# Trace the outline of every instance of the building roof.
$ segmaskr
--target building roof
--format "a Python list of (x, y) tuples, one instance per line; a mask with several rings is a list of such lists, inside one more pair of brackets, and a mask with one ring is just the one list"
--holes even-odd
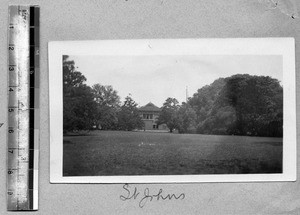
[(161, 111), (161, 109), (152, 103), (150, 102), (144, 106), (140, 107), (139, 110), (140, 111), (157, 111), (155, 112)]

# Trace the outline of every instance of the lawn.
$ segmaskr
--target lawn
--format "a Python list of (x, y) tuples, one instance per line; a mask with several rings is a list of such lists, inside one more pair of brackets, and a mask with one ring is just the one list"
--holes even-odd
[(63, 140), (63, 176), (90, 176), (113, 175), (170, 175), (193, 174), (224, 174), (269, 173), (282, 173), (282, 138), (255, 137), (235, 136), (210, 135), (188, 134), (155, 133), (151, 132), (103, 131), (93, 131), (89, 135), (83, 136), (64, 136)]

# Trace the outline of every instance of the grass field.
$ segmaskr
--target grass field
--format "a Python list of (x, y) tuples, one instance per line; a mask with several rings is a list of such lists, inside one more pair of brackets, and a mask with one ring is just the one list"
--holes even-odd
[(108, 131), (94, 131), (86, 136), (64, 136), (63, 149), (63, 176), (90, 176), (113, 175), (169, 175), (192, 174), (219, 174), (264, 173), (282, 173), (282, 138), (251, 137), (191, 134), (181, 134), (142, 132)]

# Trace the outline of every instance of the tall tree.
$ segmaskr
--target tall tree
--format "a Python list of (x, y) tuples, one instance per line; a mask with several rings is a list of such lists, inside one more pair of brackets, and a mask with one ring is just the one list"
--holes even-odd
[(74, 91), (77, 87), (83, 86), (85, 81), (86, 81), (86, 77), (80, 72), (76, 70), (75, 63), (73, 60), (69, 60), (69, 56), (65, 55), (63, 55), (63, 87), (64, 95), (69, 96), (71, 96)]
[(108, 85), (104, 86), (105, 85), (95, 84), (92, 88), (94, 93), (95, 101), (97, 104), (97, 111), (95, 119), (95, 123), (97, 127), (97, 128), (106, 129), (113, 129), (116, 127), (117, 121), (117, 113), (120, 107), (120, 98), (118, 95), (116, 90), (114, 90), (112, 86)]
[(227, 79), (227, 83), (223, 91), (223, 98), (227, 100), (225, 101), (234, 108), (236, 112), (236, 121), (235, 132), (231, 131), (231, 132), (243, 135), (268, 136), (282, 136), (282, 126), (283, 120), (282, 116), (283, 110), (283, 90), (278, 80), (272, 78), (268, 76), (235, 75)]
[(196, 126), (196, 113), (189, 104), (185, 103), (182, 103), (182, 104), (178, 110), (178, 114), (177, 112), (178, 118), (178, 129), (180, 133), (185, 133), (192, 132), (195, 130)]
[(218, 96), (221, 90), (225, 84), (225, 82), (224, 78), (220, 78), (216, 80), (212, 83), (213, 84), (207, 85), (199, 89), (198, 90), (193, 96), (193, 97), (189, 99), (188, 104), (195, 110), (197, 117), (197, 124), (202, 123), (206, 119), (207, 119), (214, 104), (214, 103)]
[(167, 98), (163, 105), (162, 110), (158, 118), (157, 123), (158, 124), (166, 124), (168, 127), (171, 133), (172, 133), (174, 129), (179, 128), (179, 124), (178, 111), (180, 107), (178, 102), (177, 99), (168, 97), (170, 98)]
[(124, 130), (131, 131), (135, 129), (140, 129), (142, 128), (144, 124), (141, 117), (140, 116), (138, 111), (137, 104), (131, 97), (130, 95), (126, 97), (124, 103), (121, 107), (119, 112), (118, 113), (118, 127), (120, 130)]
[(197, 129), (199, 133), (214, 134), (230, 134), (241, 135), (264, 136), (282, 136), (283, 112), (283, 90), (278, 80), (272, 78), (268, 76), (253, 76), (245, 74), (243, 75), (239, 74), (223, 79), (219, 79), (214, 82), (210, 86), (206, 86), (198, 90), (198, 91), (189, 102), (192, 107), (196, 111), (198, 123)]
[(64, 132), (70, 131), (83, 130), (88, 130), (92, 128), (94, 122), (95, 106), (94, 95), (93, 97), (92, 89), (84, 83), (86, 80), (85, 76), (76, 70), (75, 63), (74, 61), (70, 61), (68, 56), (64, 55), (63, 58), (63, 128)]

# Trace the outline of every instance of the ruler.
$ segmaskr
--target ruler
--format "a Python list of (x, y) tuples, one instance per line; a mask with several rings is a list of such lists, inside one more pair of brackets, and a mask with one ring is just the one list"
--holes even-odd
[(27, 6), (11, 5), (9, 9), (8, 38), (8, 126), (7, 149), (7, 210), (38, 210), (38, 168), (39, 146), (39, 6)]

